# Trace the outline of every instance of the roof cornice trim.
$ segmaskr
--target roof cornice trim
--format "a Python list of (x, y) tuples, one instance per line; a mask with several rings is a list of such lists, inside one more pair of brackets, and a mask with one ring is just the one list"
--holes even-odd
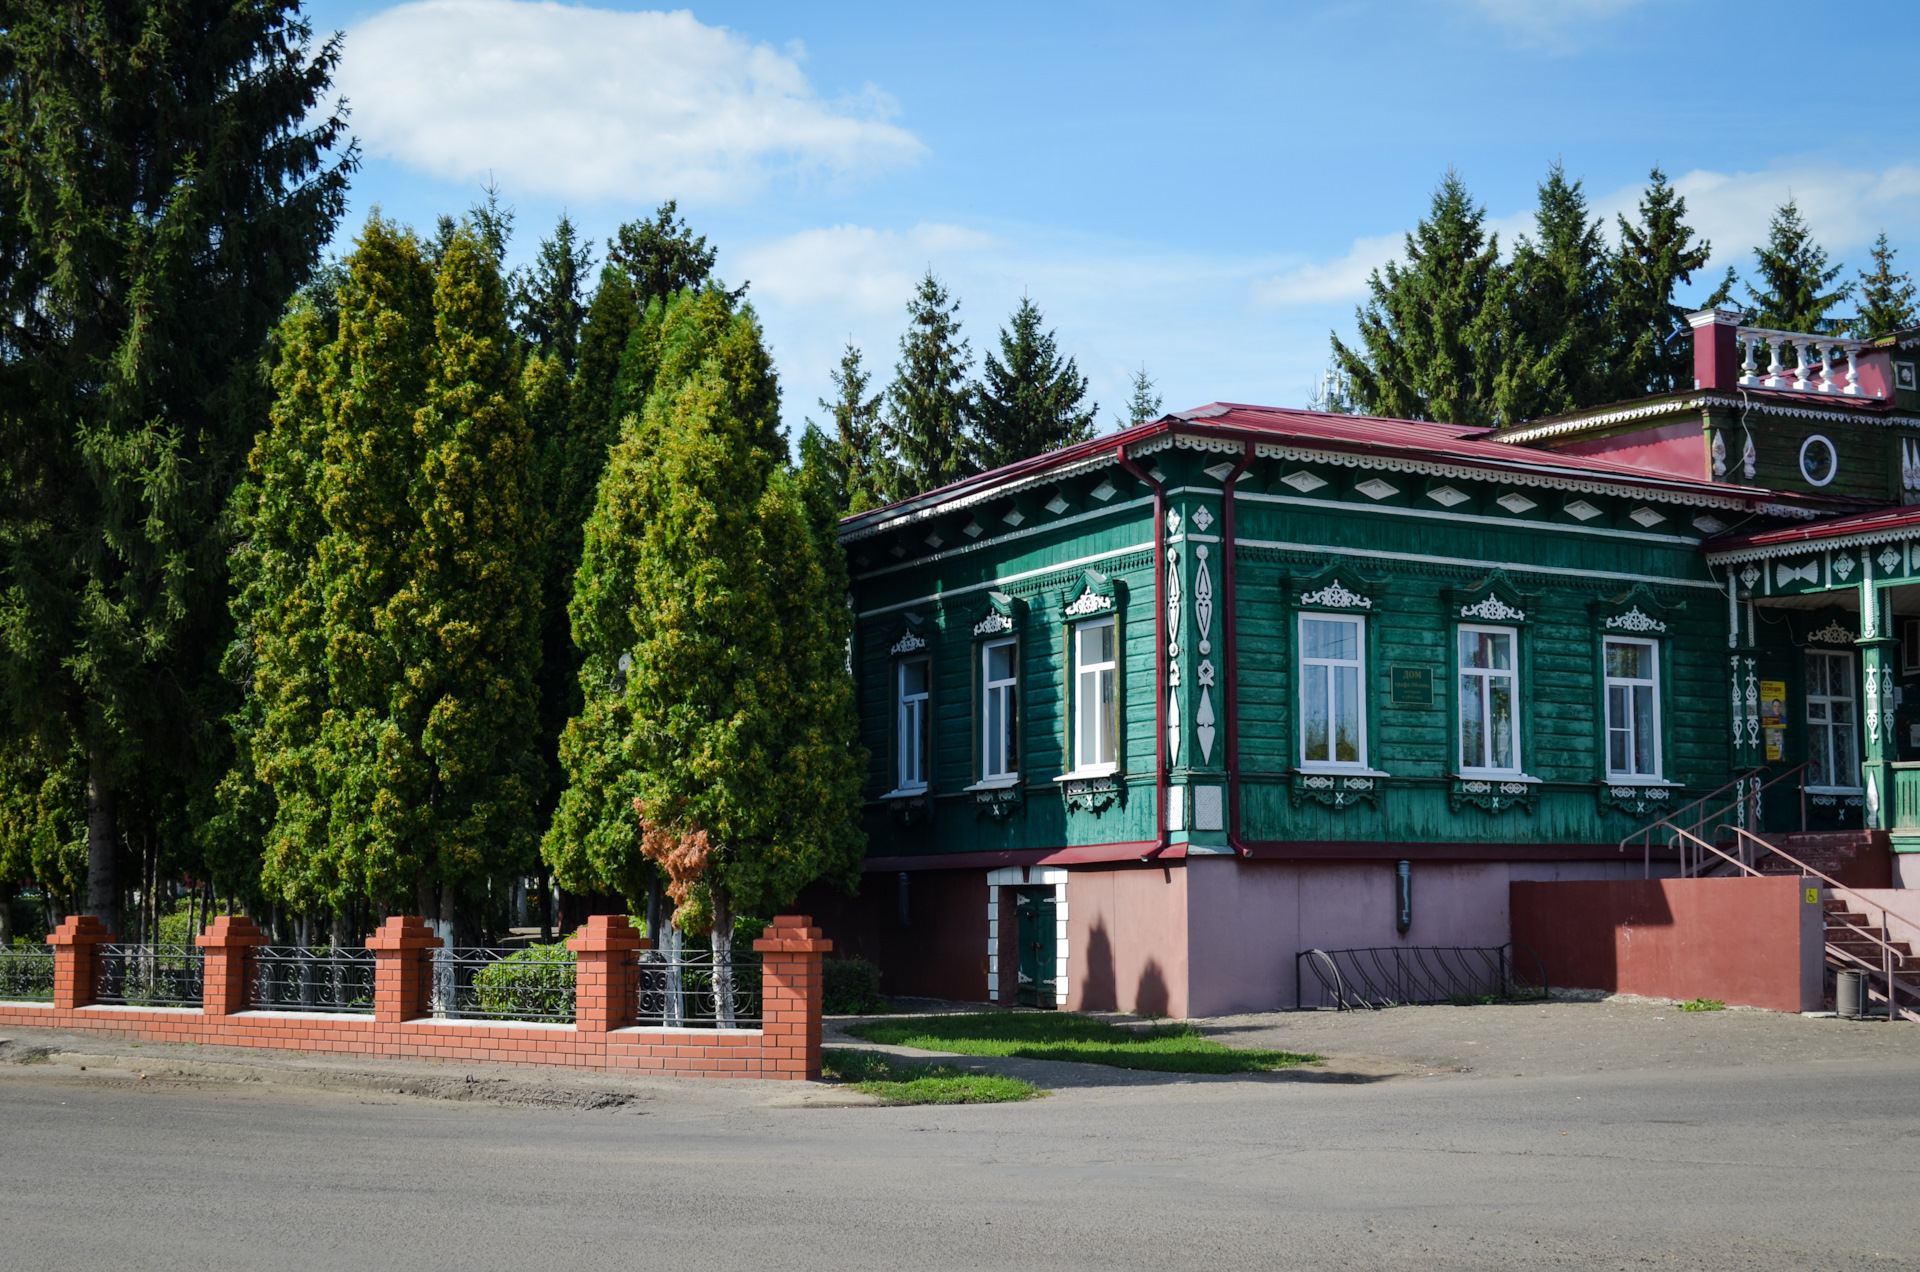
[(1800, 557), (1824, 551), (1857, 547), (1866, 547), (1920, 538), (1920, 526), (1908, 525), (1877, 530), (1831, 536), (1813, 536), (1776, 543), (1722, 551), (1706, 551), (1704, 555), (1709, 564), (1736, 564), (1785, 556)]

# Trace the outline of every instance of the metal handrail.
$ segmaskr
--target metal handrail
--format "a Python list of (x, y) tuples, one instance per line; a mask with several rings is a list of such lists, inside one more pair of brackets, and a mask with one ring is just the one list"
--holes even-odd
[[(1874, 969), (1863, 959), (1837, 947), (1825, 940), (1825, 926), (1823, 917), (1823, 949), (1832, 956), (1857, 963), (1870, 970), (1879, 970), (1885, 981), (1889, 1021), (1898, 1013), (1920, 1020), (1920, 1014), (1899, 1006), (1894, 972), (1896, 963), (1904, 970), (1908, 958), (1886, 940), (1856, 928), (1854, 934), (1881, 948), (1882, 968)], [(1831, 891), (1843, 893), (1859, 901), (1870, 918), (1872, 910), (1879, 909), (1882, 917), (1881, 930), (1889, 933), (1885, 908), (1873, 905), (1860, 893), (1815, 869), (1757, 835), (1740, 827), (1723, 824), (1714, 830), (1732, 830), (1738, 843), (1742, 840), (1751, 840), (1763, 850), (1761, 854), (1778, 856), (1799, 870), (1803, 876), (1819, 879)], [(1694, 836), (1687, 836), (1703, 847), (1737, 866), (1749, 875), (1766, 877), (1740, 857), (1725, 852), (1716, 845)]]
[[(1757, 821), (1760, 810), (1760, 796), (1766, 789), (1800, 773), (1812, 764), (1810, 760), (1780, 772), (1748, 789), (1747, 783), (1755, 781), (1768, 770), (1763, 766), (1751, 770), (1732, 781), (1663, 817), (1624, 836), (1617, 847), (1623, 854), (1635, 838), (1642, 838), (1643, 856), (1643, 877), (1651, 877), (1651, 850), (1653, 833), (1663, 827), (1677, 833), (1685, 833), (1680, 823), (1691, 813), (1733, 788), (1741, 788), (1741, 793), (1715, 814), (1695, 816), (1693, 838), (1714, 817), (1743, 804), (1751, 807), (1750, 817)], [(1803, 832), (1806, 824), (1804, 783), (1801, 788), (1801, 819)]]

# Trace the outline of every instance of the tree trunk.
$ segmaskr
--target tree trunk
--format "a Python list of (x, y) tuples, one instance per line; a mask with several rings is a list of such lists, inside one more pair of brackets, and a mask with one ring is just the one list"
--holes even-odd
[(12, 908), (14, 897), (13, 887), (9, 886), (0, 895), (0, 949), (12, 948), (13, 940)]
[(120, 914), (115, 866), (116, 828), (114, 798), (109, 782), (108, 767), (103, 749), (97, 742), (89, 750), (88, 789), (88, 910), (118, 939)]
[(656, 948), (661, 948), (662, 939), (663, 889), (661, 877), (656, 870), (650, 880), (645, 915), (647, 934)]
[(544, 945), (553, 941), (553, 919), (552, 892), (550, 872), (547, 868), (543, 867), (540, 873), (540, 907), (541, 941)]
[(734, 922), (730, 896), (726, 888), (716, 881), (709, 884), (713, 916), (712, 939), (712, 973), (717, 1025), (731, 1028), (735, 1024), (732, 955), (732, 941)]

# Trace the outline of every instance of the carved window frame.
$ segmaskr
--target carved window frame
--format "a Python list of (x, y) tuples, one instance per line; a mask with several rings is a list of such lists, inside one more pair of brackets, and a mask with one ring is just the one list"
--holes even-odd
[[(1472, 587), (1443, 590), (1448, 617), (1448, 676), (1446, 688), (1450, 735), (1449, 764), (1455, 766), (1457, 776), (1471, 781), (1538, 782), (1530, 775), (1531, 747), (1535, 733), (1534, 610), (1539, 597), (1519, 592), (1499, 570)], [(1516, 767), (1511, 769), (1469, 768), (1462, 753), (1461, 632), (1475, 630), (1510, 634), (1513, 640), (1515, 743)]]
[[(1374, 762), (1373, 744), (1380, 735), (1377, 716), (1387, 692), (1377, 680), (1386, 672), (1380, 655), (1377, 617), (1383, 589), (1380, 583), (1355, 571), (1343, 562), (1334, 562), (1313, 575), (1291, 576), (1284, 583), (1289, 606), (1286, 633), (1289, 685), (1285, 708), (1291, 715), (1283, 734), (1293, 770), (1302, 773), (1388, 777)], [(1306, 760), (1305, 746), (1302, 616), (1340, 616), (1361, 618), (1361, 762), (1357, 764)]]

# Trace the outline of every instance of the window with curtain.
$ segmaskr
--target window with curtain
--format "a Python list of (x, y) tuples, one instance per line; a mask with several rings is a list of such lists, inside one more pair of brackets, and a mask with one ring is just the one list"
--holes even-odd
[(897, 730), (898, 788), (905, 790), (924, 788), (928, 780), (929, 739), (930, 661), (924, 657), (902, 661), (897, 666)]
[(1366, 762), (1364, 728), (1363, 620), (1357, 617), (1303, 614), (1300, 618), (1301, 752), (1303, 765), (1364, 766)]
[(1079, 625), (1074, 632), (1075, 666), (1075, 769), (1082, 772), (1113, 768), (1116, 762), (1116, 641), (1114, 620), (1110, 618)]
[(1521, 767), (1517, 713), (1519, 696), (1516, 631), (1509, 628), (1462, 626), (1458, 629), (1460, 766), (1463, 773), (1517, 774)]
[(982, 737), (982, 779), (1011, 777), (1018, 772), (1019, 760), (1015, 658), (1015, 642), (1009, 639), (989, 642), (981, 647), (981, 679), (983, 698), (981, 705)]
[(1606, 639), (1604, 651), (1607, 742), (1607, 771), (1609, 778), (1660, 777), (1659, 713), (1660, 709), (1657, 676), (1657, 646), (1653, 641)]

